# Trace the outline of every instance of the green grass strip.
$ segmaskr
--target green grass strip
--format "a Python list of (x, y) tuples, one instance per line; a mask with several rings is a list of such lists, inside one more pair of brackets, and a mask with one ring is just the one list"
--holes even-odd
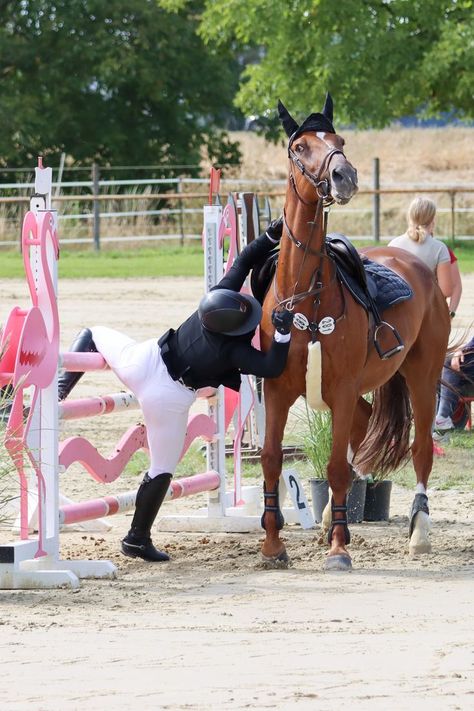
[[(202, 276), (204, 268), (203, 252), (200, 244), (187, 244), (180, 246), (164, 244), (154, 249), (102, 251), (62, 251), (59, 263), (59, 278), (125, 278), (175, 276)], [(24, 273), (21, 255), (15, 251), (0, 252), (0, 278), (22, 278)], [(455, 250), (461, 273), (474, 273), (474, 241), (468, 242), (456, 243)], [(361, 242), (356, 246), (362, 246)]]

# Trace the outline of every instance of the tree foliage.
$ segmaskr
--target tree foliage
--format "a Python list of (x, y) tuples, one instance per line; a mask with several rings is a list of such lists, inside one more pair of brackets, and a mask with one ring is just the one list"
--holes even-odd
[(212, 159), (226, 161), (238, 157), (237, 148), (219, 127), (223, 125), (237, 87), (236, 62), (226, 46), (206, 45), (196, 32), (203, 0), (188, 0), (177, 10), (170, 2), (153, 0), (0, 0), (0, 164), (27, 165), (40, 153), (48, 157), (50, 165), (62, 151), (79, 164), (94, 160), (118, 164), (197, 164), (204, 146)]
[(227, 45), (233, 41), (242, 51), (259, 48), (259, 61), (247, 64), (235, 102), (247, 114), (274, 115), (277, 101), (280, 97), (292, 112), (306, 116), (310, 110), (320, 110), (325, 92), (329, 90), (334, 97), (338, 121), (365, 127), (382, 127), (394, 119), (421, 111), (427, 116), (442, 112), (454, 112), (460, 117), (474, 117), (473, 85), (474, 67), (474, 21), (472, 0), (297, 0), (207, 0), (201, 28), (202, 35), (208, 43)]

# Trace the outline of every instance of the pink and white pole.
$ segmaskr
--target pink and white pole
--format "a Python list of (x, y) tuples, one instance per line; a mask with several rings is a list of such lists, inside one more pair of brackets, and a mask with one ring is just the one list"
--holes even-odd
[[(119, 513), (128, 511), (134, 508), (137, 490), (116, 495), (112, 495), (83, 502), (64, 505), (59, 508), (59, 517), (60, 525), (71, 524), (109, 516)], [(189, 477), (183, 477), (172, 481), (165, 500), (172, 500), (218, 489), (221, 481), (220, 475), (216, 472), (211, 471)]]

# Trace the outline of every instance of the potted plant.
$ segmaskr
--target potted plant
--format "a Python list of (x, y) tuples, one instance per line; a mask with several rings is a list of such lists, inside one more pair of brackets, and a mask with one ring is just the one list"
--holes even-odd
[(310, 485), (314, 517), (317, 523), (321, 523), (323, 511), (329, 501), (329, 489), (326, 474), (326, 467), (330, 456), (332, 443), (331, 420), (331, 412), (311, 410), (306, 406), (307, 423), (308, 429), (303, 441), (303, 447), (306, 455), (314, 471), (315, 477), (309, 480)]
[(364, 521), (388, 521), (389, 519), (392, 484), (391, 480), (385, 478), (378, 473), (370, 474), (366, 477), (367, 483), (364, 511)]
[[(303, 448), (317, 477), (310, 479), (310, 483), (314, 517), (317, 523), (321, 523), (324, 510), (329, 500), (329, 488), (326, 473), (326, 467), (331, 453), (332, 443), (332, 430), (331, 413), (327, 411), (318, 411), (307, 409), (308, 430), (303, 442)], [(347, 505), (348, 509), (347, 516), (349, 523), (363, 522), (366, 490), (367, 483), (365, 478), (359, 478), (353, 469), (353, 476), (352, 485), (347, 498)]]

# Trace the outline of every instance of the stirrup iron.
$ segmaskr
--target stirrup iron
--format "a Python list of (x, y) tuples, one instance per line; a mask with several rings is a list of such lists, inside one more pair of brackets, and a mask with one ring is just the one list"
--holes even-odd
[[(404, 344), (397, 330), (392, 325), (385, 321), (381, 321), (376, 327), (373, 340), (375, 347), (379, 356), (382, 360), (386, 360), (404, 350)], [(397, 345), (384, 351), (382, 349), (379, 343), (378, 344), (379, 331), (385, 327), (389, 329), (397, 342)]]

